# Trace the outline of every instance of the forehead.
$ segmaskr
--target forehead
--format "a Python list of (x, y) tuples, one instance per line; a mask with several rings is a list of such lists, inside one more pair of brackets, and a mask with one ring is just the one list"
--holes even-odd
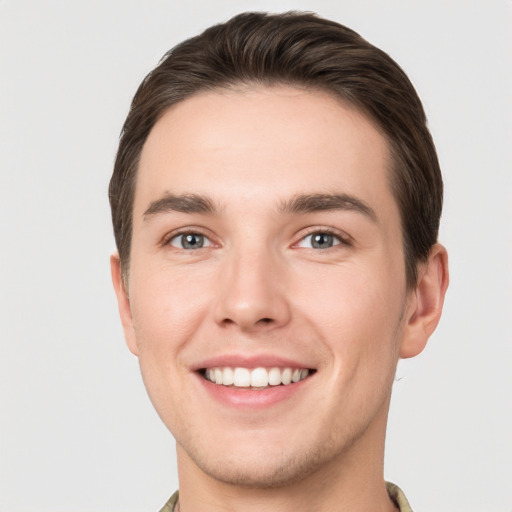
[(198, 94), (171, 107), (154, 126), (143, 148), (139, 166), (135, 198), (135, 215), (140, 214), (146, 204), (164, 193), (198, 193), (213, 196), (222, 204), (257, 197), (260, 204), (271, 196), (281, 196), (282, 201), (292, 194), (338, 192), (363, 195), (367, 201), (379, 203), (384, 199), (391, 200), (388, 182), (389, 151), (385, 139), (364, 114), (326, 93), (285, 86), (210, 91)]

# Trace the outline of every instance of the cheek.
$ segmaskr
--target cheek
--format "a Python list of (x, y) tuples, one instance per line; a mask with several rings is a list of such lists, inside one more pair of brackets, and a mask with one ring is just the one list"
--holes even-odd
[(373, 272), (368, 271), (369, 267), (348, 267), (330, 268), (322, 275), (318, 274), (306, 284), (301, 294), (304, 298), (301, 307), (304, 314), (308, 316), (309, 322), (317, 326), (330, 351), (334, 352), (336, 364), (343, 364), (347, 361), (364, 360), (365, 364), (378, 365), (380, 360), (389, 358), (391, 352), (393, 359), (397, 351), (398, 333), (404, 300), (404, 294), (400, 276), (394, 276), (392, 268), (378, 268)]
[(188, 272), (181, 272), (160, 271), (155, 273), (147, 272), (141, 278), (135, 279), (130, 292), (131, 297), (130, 301), (134, 326), (140, 351), (176, 351), (188, 340), (204, 317), (208, 294), (206, 293), (207, 283), (205, 279)]
[(149, 396), (155, 408), (167, 426), (175, 425), (181, 421), (177, 419), (180, 411), (188, 409), (187, 390), (183, 385), (188, 373), (187, 367), (180, 363), (185, 348), (199, 328), (205, 317), (205, 308), (208, 301), (205, 293), (200, 293), (204, 283), (197, 279), (191, 279), (186, 275), (182, 277), (175, 272), (151, 272), (147, 270), (142, 274), (133, 274), (142, 277), (134, 279), (130, 289), (133, 323), (138, 349), (139, 364), (143, 380)]

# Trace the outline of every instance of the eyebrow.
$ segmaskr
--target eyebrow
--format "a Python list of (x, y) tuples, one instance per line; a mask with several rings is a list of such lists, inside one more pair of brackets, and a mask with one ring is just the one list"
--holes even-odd
[(375, 211), (366, 203), (362, 200), (352, 195), (342, 193), (328, 194), (323, 193), (321, 194), (300, 194), (284, 202), (280, 206), (280, 210), (284, 213), (309, 213), (334, 210), (339, 210), (354, 211), (362, 214), (375, 222), (378, 220)]
[(214, 214), (218, 211), (212, 200), (206, 196), (195, 194), (188, 194), (178, 195), (166, 193), (163, 197), (150, 203), (143, 216), (145, 220), (159, 213), (166, 213), (177, 212), (191, 214)]
[[(377, 216), (374, 210), (362, 200), (354, 196), (342, 193), (320, 193), (316, 194), (299, 194), (281, 203), (278, 210), (283, 214), (304, 213), (310, 213), (334, 210), (354, 211), (362, 214), (377, 223)], [(213, 215), (217, 213), (218, 209), (210, 198), (206, 196), (192, 193), (180, 195), (166, 193), (163, 197), (150, 203), (143, 216), (145, 220), (159, 213), (166, 213), (177, 212), (189, 214), (200, 214)]]

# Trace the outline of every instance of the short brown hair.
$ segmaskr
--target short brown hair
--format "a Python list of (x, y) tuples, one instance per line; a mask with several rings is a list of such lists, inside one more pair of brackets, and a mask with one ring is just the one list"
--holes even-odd
[(224, 23), (210, 27), (201, 34), (185, 41), (168, 52), (156, 68), (146, 76), (136, 93), (122, 131), (109, 192), (115, 238), (125, 277), (129, 265), (132, 231), (133, 202), (138, 164), (143, 146), (153, 126), (169, 107), (199, 92), (245, 84), (273, 85), (277, 84), (296, 85), (327, 92), (360, 110), (372, 119), (388, 141), (392, 157), (390, 184), (401, 215), (407, 284), (414, 287), (417, 279), (417, 263), (427, 259), (432, 246), (436, 243), (442, 206), (443, 184), (436, 152), (421, 102), (410, 80), (393, 59), (349, 28), (309, 13), (289, 12), (284, 14), (242, 13)]

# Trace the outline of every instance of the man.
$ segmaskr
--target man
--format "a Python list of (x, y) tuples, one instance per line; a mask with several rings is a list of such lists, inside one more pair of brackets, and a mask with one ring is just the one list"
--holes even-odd
[(245, 13), (173, 48), (140, 85), (125, 124), (109, 191), (118, 253), (111, 258), (112, 274), (127, 344), (139, 358), (142, 375), (153, 405), (177, 441), (179, 490), (162, 510), (186, 512), (241, 511), (374, 511), (411, 510), (401, 490), (383, 480), (383, 456), (387, 416), (397, 360), (419, 354), (439, 321), (448, 280), (447, 253), (436, 241), (442, 202), (442, 182), (438, 162), (421, 103), (407, 77), (392, 59), (344, 26), (307, 14), (269, 15)]

